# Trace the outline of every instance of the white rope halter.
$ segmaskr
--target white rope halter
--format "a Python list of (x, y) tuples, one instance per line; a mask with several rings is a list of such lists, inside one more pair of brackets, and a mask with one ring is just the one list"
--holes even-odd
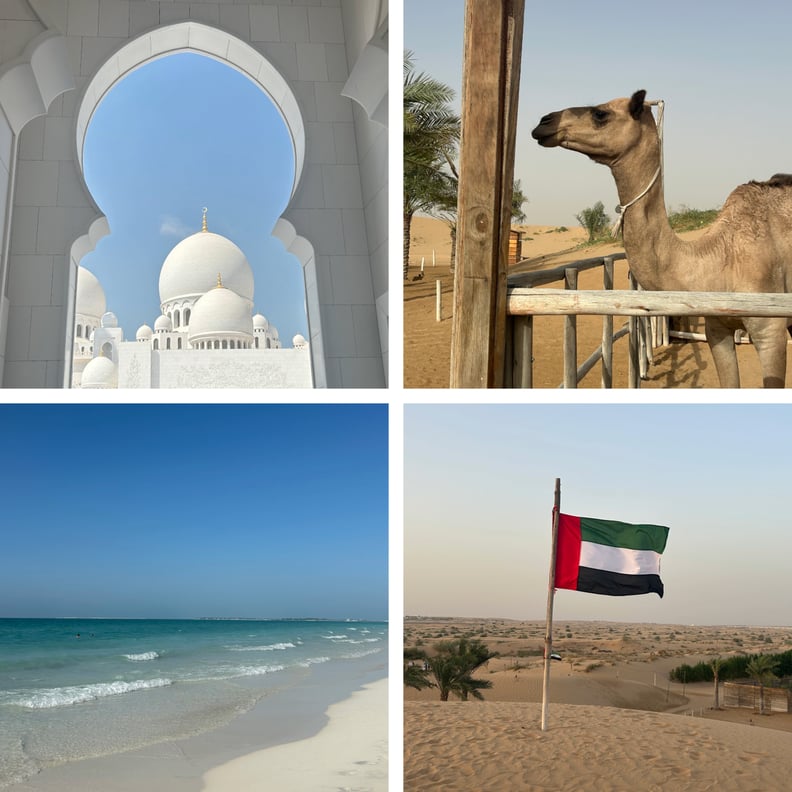
[(646, 195), (656, 182), (658, 177), (663, 172), (663, 130), (664, 108), (664, 100), (656, 100), (647, 103), (651, 106), (656, 105), (658, 108), (657, 127), (660, 146), (660, 163), (651, 180), (644, 190), (634, 198), (625, 204), (617, 206), (615, 210), (618, 215), (618, 219), (611, 229), (611, 234), (614, 238), (621, 233), (623, 229), (625, 210), (637, 202)]

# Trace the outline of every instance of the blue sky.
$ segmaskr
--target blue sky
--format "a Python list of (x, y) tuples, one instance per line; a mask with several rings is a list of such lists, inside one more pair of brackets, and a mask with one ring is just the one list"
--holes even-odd
[(502, 404), (498, 405), (406, 405), (404, 423), (405, 613), (412, 615), (465, 616), (544, 619), (546, 606), (554, 483), (560, 477), (562, 511), (575, 515), (667, 525), (670, 530), (661, 570), (666, 596), (608, 597), (569, 591), (556, 592), (555, 617), (562, 619), (592, 619), (665, 623), (789, 625), (789, 560), (791, 553), (788, 450), (792, 442), (792, 406), (783, 404), (744, 405)]
[(3, 552), (0, 580), (0, 616), (194, 617), (213, 616), (387, 618), (388, 430), (386, 405), (0, 405), (0, 425), (4, 439)]
[[(530, 202), (523, 207), (530, 224), (574, 225), (576, 213), (602, 199), (611, 217), (618, 198), (609, 170), (574, 152), (540, 148), (529, 136), (543, 114), (570, 106), (599, 103), (646, 88), (649, 98), (666, 100), (665, 129), (666, 203), (674, 209), (682, 204), (701, 209), (720, 207), (734, 187), (751, 179), (766, 179), (776, 172), (792, 170), (788, 131), (792, 126), (788, 79), (792, 66), (788, 37), (792, 24), (792, 5), (766, 0), (751, 2), (693, 3), (674, 0), (653, 4), (616, 0), (596, 4), (575, 0), (562, 4), (526, 2), (515, 171)], [(461, 91), (464, 0), (405, 0), (405, 48), (415, 51), (416, 67)]]
[(108, 219), (112, 233), (99, 242), (95, 251), (85, 256), (81, 264), (97, 275), (105, 290), (109, 309), (116, 313), (128, 339), (134, 339), (136, 329), (145, 322), (152, 326), (159, 313), (158, 277), (164, 258), (180, 240), (201, 230), (202, 207), (208, 207), (208, 229), (229, 238), (241, 248), (253, 268), (255, 280), (254, 308), (276, 324), (285, 347), (297, 333), (308, 336), (302, 267), (270, 233), (288, 202), (294, 175), (294, 159), (287, 129), (275, 106), (248, 78), (226, 65), (200, 55), (181, 53), (150, 62), (127, 76), (110, 91), (97, 110), (88, 129), (84, 159), (87, 187)]

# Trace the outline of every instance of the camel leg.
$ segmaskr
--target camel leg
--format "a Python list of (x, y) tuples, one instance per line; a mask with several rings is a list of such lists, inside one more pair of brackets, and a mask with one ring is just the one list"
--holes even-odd
[(787, 341), (787, 318), (752, 318), (745, 320), (745, 326), (749, 333), (760, 360), (763, 378), (763, 388), (785, 388)]
[(718, 320), (710, 317), (705, 320), (705, 327), (707, 342), (711, 351), (720, 383), (721, 388), (739, 388), (740, 384), (733, 330), (726, 327)]

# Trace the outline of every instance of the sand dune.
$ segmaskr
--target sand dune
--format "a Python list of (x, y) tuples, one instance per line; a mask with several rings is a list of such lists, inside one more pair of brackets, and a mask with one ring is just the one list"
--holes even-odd
[(405, 702), (405, 791), (470, 792), (474, 790), (550, 790), (580, 792), (674, 790), (680, 792), (699, 790), (764, 790), (786, 790), (792, 773), (792, 736), (787, 733), (676, 715), (586, 705), (552, 704), (546, 733), (539, 729), (540, 705), (529, 703), (487, 702)]
[(405, 647), (421, 646), (430, 651), (436, 642), (466, 635), (478, 638), (498, 654), (475, 674), (493, 683), (482, 701), (439, 701), (437, 690), (404, 688), (405, 792), (429, 790), (631, 790), (786, 790), (792, 767), (792, 714), (757, 715), (750, 709), (713, 710), (713, 685), (670, 683), (667, 673), (677, 665), (738, 653), (779, 652), (792, 646), (792, 631), (788, 628), (721, 627), (593, 622), (572, 622), (557, 626), (553, 647), (563, 658), (551, 666), (549, 730), (540, 731), (543, 622), (484, 619), (408, 619), (404, 621)]

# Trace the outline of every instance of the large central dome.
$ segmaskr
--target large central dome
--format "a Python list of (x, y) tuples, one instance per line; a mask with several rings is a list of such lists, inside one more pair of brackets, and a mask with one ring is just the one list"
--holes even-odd
[(173, 301), (198, 297), (212, 289), (221, 275), (223, 285), (252, 303), (254, 291), (253, 273), (245, 256), (235, 244), (223, 236), (207, 231), (201, 231), (185, 239), (175, 246), (164, 261), (160, 274), (159, 283), (160, 302), (164, 305)]

